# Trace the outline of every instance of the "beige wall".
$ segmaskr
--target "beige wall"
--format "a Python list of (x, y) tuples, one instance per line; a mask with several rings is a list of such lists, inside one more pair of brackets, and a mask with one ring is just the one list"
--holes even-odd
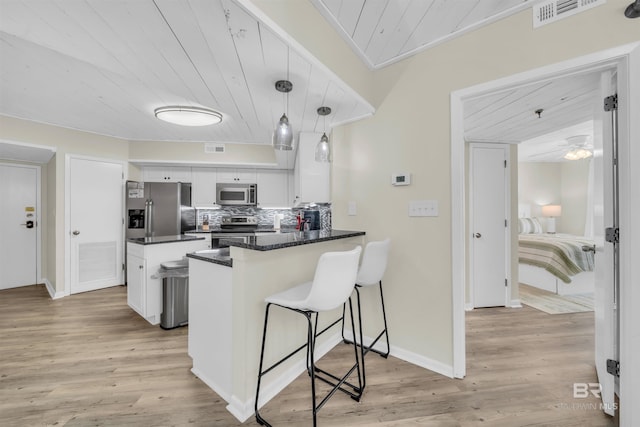
[[(549, 162), (523, 162), (519, 164), (519, 187), (518, 191), (519, 203), (530, 205), (531, 213), (531, 217), (542, 217), (541, 207), (545, 205), (554, 204), (561, 205), (562, 201), (561, 186), (561, 164)], [(556, 222), (557, 229), (560, 225), (560, 218)]]
[(590, 160), (583, 160), (563, 163), (561, 171), (562, 186), (561, 184), (562, 216), (560, 220), (559, 232), (581, 236), (585, 234), (585, 228), (588, 205), (588, 180)]
[[(445, 365), (452, 365), (453, 356), (451, 297), (452, 293), (451, 258), (450, 92), (510, 75), (638, 40), (638, 23), (622, 16), (627, 0), (615, 0), (580, 14), (533, 30), (530, 9), (433, 48), (404, 61), (374, 73), (375, 103), (378, 108), (374, 117), (333, 130), (334, 160), (332, 174), (333, 223), (335, 227), (367, 230), (367, 239), (392, 238), (392, 253), (385, 280), (388, 285), (388, 314), (392, 344)], [(440, 214), (438, 218), (408, 218), (407, 205), (411, 199), (438, 199)], [(390, 174), (397, 171), (412, 172), (412, 185), (407, 187), (391, 187)], [(347, 201), (356, 201), (358, 210), (357, 216), (347, 216)], [(315, 46), (311, 36), (300, 33), (300, 42), (306, 46)], [(283, 18), (277, 22), (287, 30), (299, 26), (299, 22), (288, 22)], [(291, 5), (296, 0), (278, 2)]]
[(56, 147), (56, 154), (47, 166), (43, 176), (47, 176), (43, 186), (42, 200), (47, 202), (46, 218), (45, 219), (46, 228), (42, 234), (47, 236), (46, 243), (42, 249), (47, 253), (42, 257), (47, 259), (46, 265), (43, 265), (43, 277), (51, 283), (57, 293), (64, 293), (65, 241), (65, 169), (66, 155), (71, 154), (126, 161), (128, 157), (128, 142), (118, 139), (12, 118), (0, 116), (0, 139)]
[(588, 178), (590, 160), (568, 162), (524, 162), (519, 164), (519, 203), (531, 205), (531, 216), (542, 217), (541, 206), (549, 204), (559, 204), (562, 208), (562, 216), (556, 219), (556, 232), (578, 235), (584, 235), (587, 212)]
[(222, 165), (227, 164), (234, 165), (241, 164), (272, 165), (276, 164), (276, 158), (271, 144), (225, 144), (225, 152), (218, 154), (204, 153), (205, 142), (177, 142), (155, 141), (131, 141), (129, 147), (129, 158), (133, 161), (150, 160), (168, 162), (198, 164), (198, 163)]

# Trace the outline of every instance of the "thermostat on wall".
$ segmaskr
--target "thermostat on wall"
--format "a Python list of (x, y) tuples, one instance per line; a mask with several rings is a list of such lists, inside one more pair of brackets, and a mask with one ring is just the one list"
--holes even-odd
[(409, 173), (395, 173), (397, 174), (392, 174), (392, 185), (397, 186), (409, 185), (411, 182), (411, 174)]

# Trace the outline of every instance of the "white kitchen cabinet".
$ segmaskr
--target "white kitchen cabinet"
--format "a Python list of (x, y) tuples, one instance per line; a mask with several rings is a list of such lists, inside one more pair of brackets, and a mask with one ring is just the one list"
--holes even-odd
[(182, 259), (187, 253), (207, 249), (210, 244), (210, 239), (205, 239), (200, 240), (180, 241), (145, 245), (127, 242), (127, 302), (130, 307), (150, 323), (154, 325), (159, 324), (162, 311), (162, 279), (153, 277), (158, 273), (161, 263)]
[(315, 161), (315, 149), (322, 135), (318, 133), (300, 133), (298, 144), (297, 159), (294, 170), (294, 203), (303, 203), (307, 202), (326, 203), (330, 202), (330, 163), (320, 162)]
[(217, 172), (217, 168), (194, 167), (192, 170), (192, 206), (204, 208), (216, 206), (216, 194)]
[(137, 256), (130, 251), (127, 255), (127, 302), (129, 306), (139, 313), (144, 313), (145, 309), (144, 304), (144, 288), (143, 283), (146, 276), (146, 268), (144, 258)]
[(217, 173), (217, 183), (249, 183), (253, 184), (256, 183), (257, 176), (256, 175), (256, 169), (252, 168), (218, 168)]
[(293, 177), (292, 171), (287, 170), (267, 169), (257, 170), (258, 200), (258, 206), (262, 208), (271, 207), (290, 207), (292, 203), (292, 198), (289, 189), (289, 184)]
[(189, 167), (152, 166), (145, 166), (143, 169), (143, 181), (148, 182), (183, 182), (190, 183), (192, 178), (191, 175), (191, 168)]

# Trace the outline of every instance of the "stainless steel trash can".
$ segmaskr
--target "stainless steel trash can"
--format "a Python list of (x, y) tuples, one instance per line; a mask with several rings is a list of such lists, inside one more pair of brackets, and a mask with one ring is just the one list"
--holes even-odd
[(160, 325), (163, 329), (171, 329), (188, 324), (188, 262), (185, 258), (184, 260), (172, 261), (162, 263), (159, 274), (163, 279), (163, 301)]

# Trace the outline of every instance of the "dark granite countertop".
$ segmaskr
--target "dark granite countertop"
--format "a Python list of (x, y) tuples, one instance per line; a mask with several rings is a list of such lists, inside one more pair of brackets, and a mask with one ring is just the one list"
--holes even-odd
[(166, 236), (145, 237), (139, 238), (128, 238), (127, 242), (143, 245), (145, 245), (171, 243), (190, 241), (197, 240), (205, 240), (205, 237), (196, 236), (178, 235), (168, 235)]
[(320, 242), (347, 238), (365, 235), (366, 233), (362, 231), (336, 230), (325, 231), (319, 230), (314, 231), (277, 233), (265, 235), (252, 236), (230, 239), (221, 238), (219, 243), (243, 248), (261, 251), (267, 251), (308, 244), (318, 243)]
[(229, 247), (225, 248), (213, 249), (197, 251), (186, 255), (187, 257), (203, 261), (217, 264), (229, 267), (232, 267), (232, 260), (229, 254)]

